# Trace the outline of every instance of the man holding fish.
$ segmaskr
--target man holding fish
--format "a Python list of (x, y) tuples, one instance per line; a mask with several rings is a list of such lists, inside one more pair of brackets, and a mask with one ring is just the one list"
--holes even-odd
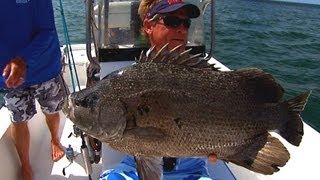
[[(117, 150), (134, 156), (127, 156), (116, 169), (107, 172), (103, 175), (102, 179), (137, 179), (137, 173), (140, 179), (205, 179), (209, 177), (206, 167), (207, 155), (215, 163), (216, 155), (221, 159), (231, 162), (255, 172), (266, 174), (273, 174), (289, 160), (290, 155), (285, 146), (276, 138), (271, 135), (268, 131), (276, 131), (291, 144), (299, 147), (303, 134), (303, 126), (300, 114), (304, 108), (310, 93), (309, 91), (286, 101), (282, 101), (283, 89), (270, 74), (256, 68), (246, 68), (225, 72), (218, 71), (215, 67), (197, 55), (189, 55), (188, 51), (184, 51), (187, 41), (190, 18), (197, 18), (201, 11), (194, 5), (185, 3), (180, 0), (163, 0), (157, 1), (145, 0), (140, 3), (139, 14), (143, 23), (143, 32), (147, 35), (151, 48), (146, 54), (142, 54), (135, 64), (120, 69), (109, 74), (93, 87), (71, 94), (67, 111), (68, 116), (80, 129), (106, 143), (111, 147)], [(187, 157), (204, 157), (202, 158), (185, 158)]]

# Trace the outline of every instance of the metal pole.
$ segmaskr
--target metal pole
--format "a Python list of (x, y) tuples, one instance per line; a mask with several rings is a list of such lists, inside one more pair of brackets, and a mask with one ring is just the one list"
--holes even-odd
[(109, 35), (108, 37), (109, 31), (108, 19), (109, 11), (109, 0), (104, 0), (105, 4), (104, 5), (104, 45), (105, 47), (108, 43), (109, 45)]
[(211, 41), (210, 46), (210, 50), (208, 54), (208, 58), (214, 57), (213, 56), (214, 51), (215, 39), (215, 0), (211, 0), (211, 19), (210, 23), (211, 21), (210, 37)]
[(91, 34), (92, 30), (91, 32), (92, 26), (91, 28), (92, 24), (91, 26), (92, 16), (91, 17), (92, 8), (92, 0), (86, 0), (86, 51), (88, 59), (91, 62), (89, 63), (93, 62), (92, 54), (91, 53), (91, 48), (92, 38)]

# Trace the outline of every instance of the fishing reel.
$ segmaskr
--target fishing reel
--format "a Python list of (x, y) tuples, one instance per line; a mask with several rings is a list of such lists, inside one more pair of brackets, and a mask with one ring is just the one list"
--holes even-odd
[(88, 150), (85, 145), (82, 145), (81, 148), (81, 153), (79, 153), (76, 155), (71, 145), (69, 144), (68, 148), (66, 148), (66, 154), (65, 152), (66, 158), (69, 160), (70, 164), (63, 168), (62, 172), (64, 176), (66, 175), (65, 170), (66, 172), (66, 168), (68, 168), (73, 162), (77, 155), (82, 154), (84, 162), (85, 162), (85, 167), (87, 175), (88, 173), (89, 180), (91, 180), (92, 169), (91, 165), (88, 160), (89, 159), (88, 154)]
[(65, 172), (66, 168), (67, 168), (71, 165), (76, 157), (77, 156), (80, 154), (75, 155), (75, 153), (71, 145), (69, 144), (68, 148), (66, 148), (65, 154), (67, 159), (68, 159), (70, 163), (65, 167), (63, 168), (62, 172), (65, 177), (66, 174)]
[(69, 139), (72, 135), (75, 137), (81, 137), (82, 139), (82, 147), (84, 147), (88, 149), (88, 157), (91, 164), (96, 163), (96, 164), (100, 162), (101, 156), (102, 142), (97, 139), (87, 135), (88, 134), (82, 133), (84, 132), (75, 125), (73, 125), (73, 130), (68, 137)]
[(63, 169), (63, 175), (65, 175), (65, 169), (70, 166), (73, 162), (77, 155), (81, 154), (83, 158), (85, 169), (89, 177), (89, 179), (91, 179), (92, 169), (92, 164), (95, 163), (99, 163), (99, 162), (101, 158), (101, 151), (102, 143), (98, 140), (85, 134), (84, 132), (75, 125), (73, 125), (73, 132), (70, 133), (68, 137), (69, 138), (72, 136), (77, 137), (81, 137), (82, 142), (81, 149), (81, 153), (75, 155), (75, 153), (71, 145), (70, 144), (66, 150), (66, 156), (70, 163), (69, 165), (64, 168)]
[(73, 163), (74, 158), (76, 157), (73, 149), (69, 143), (68, 149), (67, 147), (66, 150), (66, 154), (65, 152), (66, 158), (70, 161), (68, 162)]
[(66, 168), (68, 168), (74, 161), (77, 155), (78, 156), (80, 154), (82, 155), (85, 166), (86, 172), (89, 176), (90, 177), (91, 172), (92, 174), (92, 168), (91, 166), (89, 152), (86, 143), (86, 136), (81, 129), (80, 129), (75, 125), (73, 125), (73, 132), (70, 133), (68, 137), (69, 138), (72, 136), (76, 137), (81, 137), (82, 143), (81, 148), (81, 152), (76, 155), (75, 156), (75, 152), (73, 148), (69, 143), (69, 145), (65, 152), (66, 157), (70, 163), (65, 167), (63, 168), (62, 172), (64, 176), (66, 175), (65, 170), (66, 172)]
[(69, 138), (73, 135), (75, 137), (81, 137), (81, 136), (83, 133), (81, 129), (80, 129), (75, 125), (73, 125), (73, 132), (70, 133), (68, 137)]

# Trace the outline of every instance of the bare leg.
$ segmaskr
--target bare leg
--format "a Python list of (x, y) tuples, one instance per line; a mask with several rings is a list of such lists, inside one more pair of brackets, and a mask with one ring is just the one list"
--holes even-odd
[(29, 160), (29, 153), (30, 139), (30, 135), (27, 122), (22, 122), (20, 123), (12, 123), (11, 128), (11, 135), (15, 145), (21, 162), (22, 178), (24, 180), (32, 180), (32, 169)]
[(51, 134), (51, 138), (52, 154), (52, 160), (56, 162), (57, 161), (61, 159), (64, 155), (64, 150), (60, 142), (59, 131), (60, 120), (60, 116), (59, 113), (56, 113), (52, 114), (45, 114), (46, 118), (46, 121)]

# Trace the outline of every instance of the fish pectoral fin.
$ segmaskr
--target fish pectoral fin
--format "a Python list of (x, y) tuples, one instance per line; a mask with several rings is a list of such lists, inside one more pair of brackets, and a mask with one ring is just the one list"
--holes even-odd
[[(289, 159), (290, 155), (286, 148), (277, 138), (273, 137), (269, 134), (267, 134), (267, 139), (265, 134), (254, 141), (256, 142), (245, 148), (244, 148), (243, 152), (236, 154), (230, 161), (236, 164), (244, 167), (255, 172), (261, 173), (263, 174), (270, 175), (275, 172), (279, 171), (279, 167), (283, 167)], [(266, 140), (264, 143), (264, 138)]]
[(137, 155), (139, 156), (135, 156), (136, 165), (138, 174), (140, 180), (162, 180), (163, 169), (162, 166), (162, 157), (147, 156), (141, 155)]
[(156, 128), (152, 127), (136, 127), (136, 128), (128, 130), (125, 131), (124, 136), (131, 136), (140, 139), (153, 141), (156, 140), (160, 140), (164, 138), (165, 136), (165, 134), (160, 130)]

